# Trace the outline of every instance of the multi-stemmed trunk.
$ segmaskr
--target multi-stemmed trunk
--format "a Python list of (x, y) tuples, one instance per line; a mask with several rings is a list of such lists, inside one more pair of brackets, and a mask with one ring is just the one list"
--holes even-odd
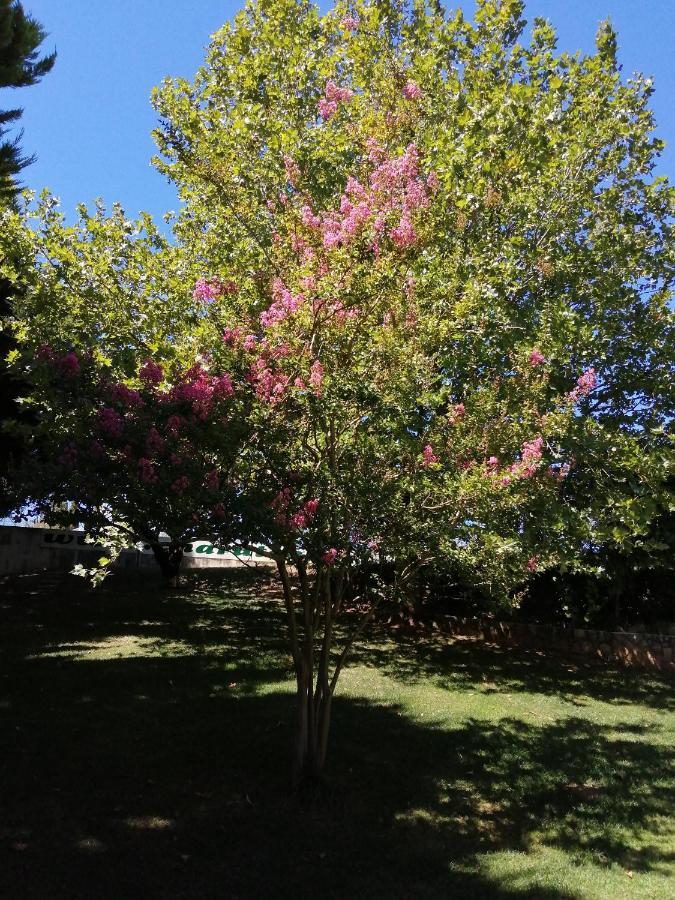
[(291, 581), (285, 561), (278, 559), (277, 563), (283, 588), (297, 688), (297, 726), (293, 765), (294, 784), (298, 789), (315, 787), (321, 780), (325, 763), (329, 736), (333, 696), (342, 667), (352, 643), (366, 625), (376, 609), (374, 604), (347, 639), (334, 661), (331, 656), (335, 620), (340, 613), (345, 593), (346, 581), (343, 573), (321, 566), (310, 576), (303, 560), (297, 561), (298, 583), (294, 586)]

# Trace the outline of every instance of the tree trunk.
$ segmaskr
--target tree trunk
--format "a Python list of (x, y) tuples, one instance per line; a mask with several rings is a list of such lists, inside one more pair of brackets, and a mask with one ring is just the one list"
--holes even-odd
[(297, 719), (293, 763), (293, 784), (297, 791), (313, 795), (323, 784), (323, 775), (327, 754), (333, 697), (343, 665), (353, 643), (362, 633), (378, 607), (378, 601), (374, 602), (331, 661), (334, 636), (333, 627), (334, 619), (340, 612), (347, 582), (343, 572), (319, 568), (310, 584), (304, 560), (296, 561), (299, 583), (297, 587), (292, 586), (284, 558), (277, 558), (277, 565), (281, 579), (288, 623), (289, 635), (297, 685), (296, 710)]
[(158, 564), (163, 577), (167, 583), (174, 587), (178, 585), (179, 574), (183, 557), (183, 548), (182, 543), (172, 542), (168, 544), (162, 544), (158, 542), (151, 543), (151, 547), (155, 559)]

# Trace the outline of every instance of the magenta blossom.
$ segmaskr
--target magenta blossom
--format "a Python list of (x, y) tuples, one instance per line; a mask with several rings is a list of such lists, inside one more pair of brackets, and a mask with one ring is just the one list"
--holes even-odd
[(157, 385), (163, 380), (164, 374), (162, 366), (151, 360), (146, 360), (139, 371), (139, 378), (148, 385)]
[(422, 96), (422, 91), (418, 84), (414, 81), (409, 79), (405, 85), (402, 92), (405, 99), (410, 100), (419, 100)]
[(323, 368), (319, 360), (315, 360), (311, 367), (309, 383), (316, 397), (321, 397), (322, 393), (323, 375)]
[(124, 422), (123, 418), (117, 411), (110, 407), (101, 407), (97, 413), (97, 420), (100, 430), (112, 438), (118, 438), (122, 435), (124, 428)]
[(131, 407), (143, 405), (143, 401), (139, 392), (122, 383), (112, 385), (110, 395), (111, 401), (119, 403), (124, 406)]
[(212, 302), (220, 296), (222, 292), (222, 286), (219, 281), (214, 279), (208, 280), (204, 278), (200, 278), (196, 283), (193, 292), (193, 299), (200, 302), (208, 303)]
[(595, 373), (595, 369), (592, 367), (585, 370), (577, 380), (577, 387), (568, 394), (569, 399), (575, 402), (581, 398), (589, 394), (597, 385), (597, 378)]
[(533, 368), (546, 362), (546, 358), (544, 356), (539, 350), (535, 348), (532, 351), (529, 356), (529, 363)]
[(74, 352), (70, 352), (63, 356), (57, 363), (57, 367), (60, 373), (67, 377), (76, 377), (80, 372), (80, 362), (78, 357)]
[(423, 465), (427, 467), (437, 462), (438, 462), (439, 458), (434, 454), (432, 446), (428, 444), (423, 449)]
[(351, 33), (357, 29), (359, 23), (357, 18), (351, 14), (344, 17), (339, 23), (341, 28), (346, 31)]
[(138, 474), (139, 478), (143, 483), (150, 484), (156, 484), (159, 480), (155, 472), (152, 462), (148, 458), (139, 458), (137, 465), (138, 467)]
[(189, 478), (186, 476), (181, 476), (173, 482), (171, 486), (171, 490), (178, 495), (181, 496), (186, 492), (189, 487)]
[(321, 558), (323, 563), (327, 566), (333, 566), (338, 556), (338, 550), (334, 548), (330, 548), (324, 552)]

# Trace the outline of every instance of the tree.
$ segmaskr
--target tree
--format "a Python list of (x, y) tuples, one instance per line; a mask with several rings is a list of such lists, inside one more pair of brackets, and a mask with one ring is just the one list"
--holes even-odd
[(249, 449), (248, 507), (241, 520), (274, 552), (284, 587), (300, 701), (296, 770), (314, 776), (323, 768), (333, 692), (351, 638), (333, 654), (334, 623), (357, 572), (386, 560), (394, 570), (392, 583), (369, 586), (364, 617), (372, 616), (374, 596), (398, 592), (419, 566), (438, 555), (453, 557), (498, 596), (509, 596), (529, 573), (578, 559), (583, 548), (618, 528), (627, 541), (647, 528), (653, 495), (663, 493), (672, 393), (668, 383), (672, 336), (668, 307), (672, 277), (672, 191), (664, 180), (650, 177), (661, 143), (651, 137), (650, 81), (640, 77), (622, 84), (615, 59), (616, 41), (608, 24), (601, 25), (594, 56), (555, 54), (555, 32), (537, 19), (529, 45), (521, 44), (523, 3), (513, 0), (479, 2), (474, 25), (434, 4), (386, 2), (340, 4), (324, 17), (309, 2), (270, 0), (251, 4), (216, 35), (194, 83), (166, 81), (157, 93), (159, 169), (176, 182), (185, 205), (175, 232), (208, 277), (234, 279), (239, 292), (229, 299), (228, 341), (249, 338), (258, 443)]
[[(0, 88), (16, 88), (34, 85), (51, 70), (56, 59), (55, 52), (40, 58), (38, 51), (46, 36), (43, 26), (31, 16), (26, 14), (19, 0), (0, 0)], [(33, 161), (34, 157), (22, 157), (20, 146), (21, 133), (16, 139), (3, 141), (0, 145), (0, 205), (12, 204), (15, 200), (19, 187), (16, 179), (20, 172)], [(7, 125), (16, 123), (22, 114), (22, 109), (0, 110), (0, 139), (8, 133)]]
[[(202, 304), (185, 285), (180, 258), (147, 218), (131, 223), (118, 206), (108, 218), (100, 205), (92, 215), (82, 206), (78, 223), (69, 227), (51, 198), (45, 195), (35, 211), (32, 229), (14, 215), (6, 215), (8, 240), (23, 250), (20, 271), (32, 273), (23, 290), (22, 321), (15, 319), (16, 337), (25, 354), (15, 351), (11, 357), (32, 389), (27, 399), (36, 425), (25, 428), (28, 451), (23, 469), (17, 473), (17, 497), (31, 500), (23, 515), (39, 515), (62, 526), (84, 524), (89, 534), (113, 550), (91, 573), (99, 577), (120, 547), (139, 541), (149, 542), (165, 577), (177, 577), (186, 541), (205, 534), (232, 515), (232, 468), (245, 433), (245, 391), (239, 390), (236, 354), (221, 342), (211, 355), (202, 350), (205, 327)], [(169, 545), (159, 541), (162, 533), (169, 534)]]
[[(52, 67), (56, 57), (55, 52), (39, 59), (37, 51), (46, 35), (41, 25), (33, 18), (25, 13), (20, 2), (13, 0), (0, 0), (0, 89), (29, 86), (38, 82)], [(18, 175), (35, 157), (22, 157), (20, 146), (21, 133), (15, 140), (1, 140), (8, 132), (7, 126), (16, 122), (21, 116), (21, 109), (0, 110), (0, 208), (15, 205), (20, 186), (17, 180)], [(14, 346), (8, 334), (0, 330), (0, 426), (19, 414), (16, 401), (26, 386), (11, 378), (3, 361)], [(0, 513), (5, 512), (10, 502), (10, 488), (5, 474), (11, 465), (16, 463), (24, 447), (17, 439), (3, 432), (0, 455)], [(12, 248), (7, 246), (0, 263), (5, 269), (5, 275), (0, 273), (0, 320), (10, 314), (11, 298), (16, 282), (7, 277), (7, 265), (12, 256)]]
[[(520, 46), (522, 2), (482, 0), (473, 24), (425, 3), (369, 2), (342, 4), (325, 16), (305, 0), (259, 0), (217, 33), (195, 83), (166, 81), (157, 93), (159, 169), (176, 182), (184, 205), (174, 229), (176, 244), (119, 263), (117, 225), (90, 225), (55, 252), (53, 235), (61, 232), (45, 211), (46, 260), (42, 265), (15, 324), (25, 337), (21, 364), (39, 386), (38, 348), (49, 343), (61, 368), (74, 340), (93, 358), (101, 347), (133, 348), (132, 365), (118, 349), (103, 350), (131, 389), (138, 389), (138, 324), (152, 354), (182, 361), (170, 373), (166, 390), (200, 354), (217, 375), (231, 374), (244, 439), (228, 452), (229, 515), (219, 531), (246, 544), (263, 545), (276, 562), (284, 592), (298, 700), (295, 778), (314, 783), (325, 765), (333, 697), (347, 653), (383, 600), (400, 598), (422, 566), (445, 557), (506, 602), (530, 575), (557, 564), (575, 565), (588, 545), (620, 529), (622, 542), (645, 533), (664, 484), (672, 395), (669, 383), (672, 190), (650, 174), (660, 145), (650, 137), (649, 84), (642, 78), (623, 85), (616, 68), (613, 33), (603, 25), (593, 57), (556, 55), (553, 29), (537, 21), (530, 44)], [(45, 303), (52, 289), (65, 298), (60, 319), (49, 315)], [(217, 442), (218, 416), (203, 423)], [(105, 297), (109, 278), (115, 288), (112, 306)]]

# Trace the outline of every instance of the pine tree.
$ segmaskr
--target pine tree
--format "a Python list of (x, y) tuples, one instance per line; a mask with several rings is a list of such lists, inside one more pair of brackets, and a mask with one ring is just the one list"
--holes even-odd
[[(0, 0), (0, 88), (15, 88), (33, 85), (52, 69), (56, 56), (55, 52), (40, 58), (37, 50), (47, 35), (39, 22), (26, 13), (18, 0)], [(0, 143), (0, 204), (13, 203), (19, 188), (16, 176), (35, 158), (23, 156), (20, 146), (21, 132), (13, 139), (8, 139)], [(0, 110), (0, 139), (9, 133), (8, 126), (16, 123), (23, 113), (20, 108)]]
[[(26, 87), (37, 83), (53, 66), (56, 56), (55, 52), (39, 58), (38, 49), (46, 36), (43, 26), (27, 13), (18, 0), (0, 0), (0, 89)], [(0, 332), (0, 511), (10, 503), (11, 489), (7, 474), (11, 464), (22, 454), (23, 442), (3, 431), (3, 424), (10, 418), (20, 418), (15, 400), (22, 392), (21, 382), (10, 376), (4, 361), (14, 346), (13, 338), (6, 332)], [(18, 178), (19, 173), (34, 160), (34, 156), (23, 156), (20, 145), (22, 131), (13, 138), (6, 138), (12, 126), (21, 118), (21, 108), (0, 109), (0, 209), (15, 206), (17, 194), (21, 188)], [(10, 312), (17, 287), (4, 273), (0, 277), (0, 320)], [(11, 252), (7, 250), (0, 257), (0, 264), (16, 268)]]

